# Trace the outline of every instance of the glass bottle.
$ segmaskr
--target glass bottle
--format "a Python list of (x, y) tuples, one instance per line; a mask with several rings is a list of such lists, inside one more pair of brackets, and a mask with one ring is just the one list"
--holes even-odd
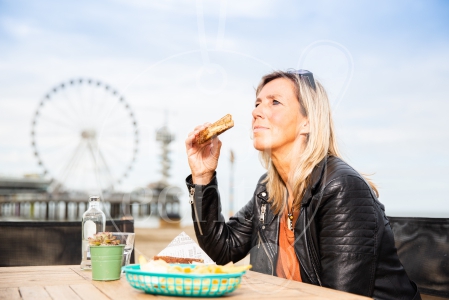
[(106, 221), (105, 214), (101, 211), (100, 206), (100, 200), (99, 196), (90, 196), (89, 209), (82, 215), (82, 260), (80, 265), (81, 269), (91, 269), (90, 251), (88, 239), (98, 232), (105, 232), (105, 225)]

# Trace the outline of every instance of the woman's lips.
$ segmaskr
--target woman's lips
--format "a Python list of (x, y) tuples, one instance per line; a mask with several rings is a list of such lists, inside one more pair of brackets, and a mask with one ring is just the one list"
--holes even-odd
[(254, 126), (253, 131), (254, 133), (266, 130), (268, 129), (267, 127), (259, 126)]

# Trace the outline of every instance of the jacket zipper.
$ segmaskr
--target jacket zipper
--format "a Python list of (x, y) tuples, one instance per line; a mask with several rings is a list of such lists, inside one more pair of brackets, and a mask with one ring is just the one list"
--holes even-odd
[(268, 252), (264, 243), (262, 243), (260, 242), (262, 241), (262, 237), (261, 236), (260, 231), (258, 231), (259, 239), (259, 247), (260, 245), (261, 244), (263, 245), (262, 246), (270, 262), (271, 268), (271, 275), (274, 276), (273, 273), (274, 275), (273, 270), (274, 272), (273, 267), (273, 263), (271, 258)]
[[(307, 245), (307, 247), (311, 261), (312, 267), (316, 277), (319, 286), (322, 286), (322, 283), (320, 277), (318, 273), (317, 268), (314, 261), (314, 257), (311, 252), (311, 247), (313, 247), (313, 243), (309, 241), (307, 234), (305, 234), (304, 237), (306, 241)], [(300, 211), (302, 211), (300, 214), (302, 213), (306, 214), (306, 212), (307, 211), (303, 210), (302, 203), (301, 203), (300, 207)], [(300, 256), (295, 252), (296, 255), (301, 265), (302, 263), (300, 259)], [(305, 267), (304, 270), (309, 277), (310, 279), (310, 275), (308, 274), (307, 273)], [(309, 219), (307, 217), (307, 216), (304, 216), (305, 220)], [(297, 223), (299, 219), (299, 216), (296, 222)], [(303, 227), (307, 227), (309, 226), (305, 226)], [(295, 226), (296, 228), (296, 223)]]
[[(322, 286), (322, 284), (320, 278), (318, 274), (317, 268), (314, 262), (314, 255), (313, 257), (311, 252), (309, 255), (311, 256), (312, 260), (312, 264), (313, 270), (317, 279), (319, 285)], [(311, 246), (309, 242), (310, 247), (313, 247), (313, 243)], [(309, 249), (309, 252), (313, 251), (311, 250), (313, 249)], [(307, 235), (306, 238), (307, 240)]]
[(259, 220), (263, 225), (265, 222), (265, 216), (266, 208), (266, 204), (262, 204), (261, 209), (261, 211)]
[[(262, 223), (260, 224), (264, 224), (265, 216), (265, 210), (266, 212), (265, 204), (262, 204), (261, 209), (260, 215), (259, 217), (259, 221)], [(261, 239), (259, 234), (259, 239), (258, 248), (259, 250), (261, 243)]]
[(193, 206), (195, 217), (200, 234), (201, 235), (203, 235), (202, 229), (200, 224), (197, 210), (194, 199), (195, 189), (194, 187), (190, 187), (190, 198), (189, 203)]

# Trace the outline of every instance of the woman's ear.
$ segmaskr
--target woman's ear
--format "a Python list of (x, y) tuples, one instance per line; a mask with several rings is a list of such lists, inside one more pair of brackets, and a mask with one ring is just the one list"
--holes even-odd
[(310, 125), (308, 119), (305, 119), (300, 126), (300, 130), (299, 134), (302, 135), (308, 135), (310, 131)]

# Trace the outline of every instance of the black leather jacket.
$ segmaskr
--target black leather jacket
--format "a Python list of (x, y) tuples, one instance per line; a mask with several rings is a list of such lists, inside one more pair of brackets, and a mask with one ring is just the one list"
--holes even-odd
[[(380, 299), (422, 299), (415, 284), (411, 282), (398, 258), (392, 231), (382, 205), (361, 175), (340, 159), (335, 157), (329, 157), (320, 162), (312, 172), (311, 183), (307, 189), (301, 203), (300, 213), (294, 229), (296, 239), (294, 248), (299, 262), (302, 281), (304, 282)], [(221, 213), (221, 206), (216, 177), (206, 186), (192, 185), (191, 175), (186, 180), (191, 197), (192, 213), (197, 238), (200, 246), (217, 264), (240, 261), (249, 253), (253, 271), (275, 275), (278, 249), (279, 216), (273, 214), (265, 186), (262, 182), (266, 175), (260, 178), (252, 199), (226, 223)]]

